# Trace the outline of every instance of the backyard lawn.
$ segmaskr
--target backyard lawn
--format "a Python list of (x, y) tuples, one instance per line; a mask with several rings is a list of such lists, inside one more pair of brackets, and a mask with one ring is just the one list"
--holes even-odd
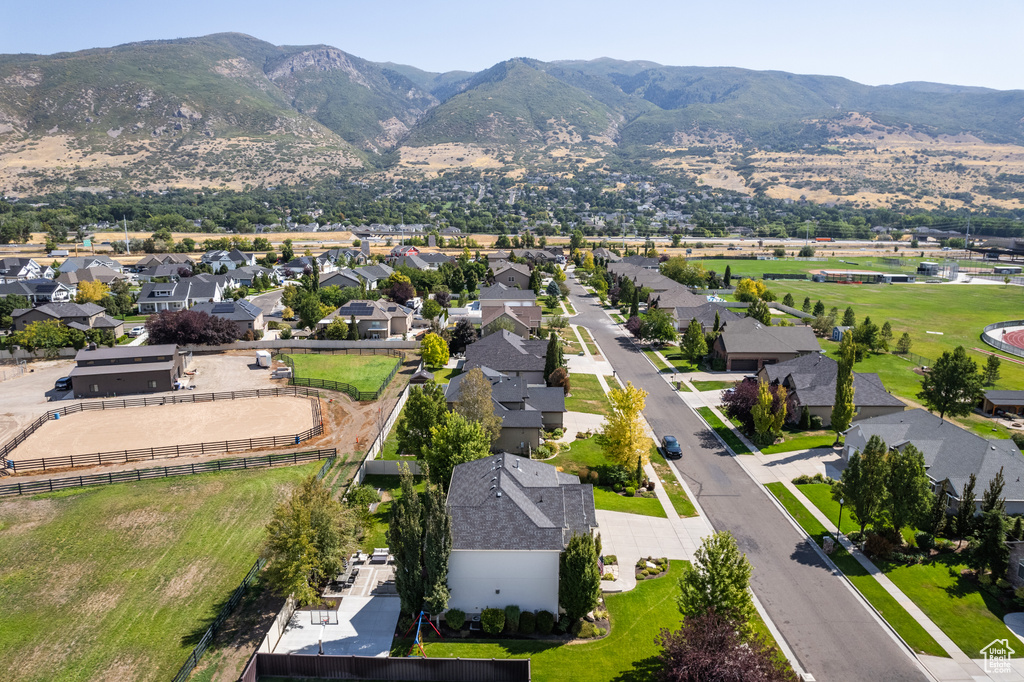
[(364, 355), (342, 354), (335, 355), (313, 354), (295, 354), (287, 356), (294, 362), (296, 377), (347, 383), (355, 386), (359, 391), (376, 392), (388, 377), (400, 359), (389, 355)]
[[(571, 388), (571, 393), (565, 400), (566, 410), (607, 416), (610, 412), (610, 403), (599, 382), (596, 375), (588, 374), (573, 373), (570, 378)], [(610, 376), (607, 380), (611, 380)]]
[[(838, 547), (830, 557), (871, 605), (876, 609), (907, 643), (916, 652), (937, 656), (946, 657), (945, 651), (931, 636), (844, 548)], [(824, 527), (781, 482), (767, 484), (766, 486), (797, 522), (820, 546), (824, 536), (828, 534)]]
[(5, 567), (0, 582), (0, 661), (6, 680), (168, 679), (182, 665), (218, 610), (254, 564), (273, 508), (286, 498), (293, 485), (323, 467), (323, 461), (305, 465), (252, 471), (227, 472), (79, 489), (29, 498), (8, 498), (0, 503), (0, 563)]
[[(400, 476), (378, 475), (367, 475), (363, 483), (381, 491), (382, 497), (386, 494), (390, 496), (390, 500), (380, 502), (374, 513), (370, 515), (366, 526), (363, 530), (363, 536), (360, 542), (360, 550), (367, 553), (372, 553), (375, 548), (388, 546), (387, 533), (391, 500), (401, 498)], [(422, 477), (417, 476), (415, 488), (420, 493), (425, 491), (426, 483)]]
[(697, 412), (725, 442), (734, 453), (739, 454), (752, 454), (749, 449), (735, 433), (725, 424), (719, 418), (709, 407), (698, 407)]
[(442, 368), (435, 370), (431, 370), (432, 374), (434, 374), (434, 382), (439, 385), (448, 383), (454, 377), (462, 373), (462, 368)]

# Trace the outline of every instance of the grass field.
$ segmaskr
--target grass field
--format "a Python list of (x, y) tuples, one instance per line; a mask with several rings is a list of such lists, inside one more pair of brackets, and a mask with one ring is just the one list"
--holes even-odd
[[(360, 550), (370, 554), (376, 547), (388, 547), (387, 535), (391, 502), (401, 497), (400, 476), (376, 475), (367, 475), (364, 480), (364, 484), (382, 491), (382, 496), (390, 496), (389, 500), (380, 502), (374, 513), (369, 516), (368, 523), (363, 529), (363, 535), (360, 541)], [(421, 493), (425, 491), (426, 485), (425, 480), (421, 477), (416, 477), (416, 490)]]
[(372, 392), (377, 391), (399, 361), (398, 358), (386, 355), (348, 355), (297, 354), (288, 356), (295, 363), (295, 376), (306, 378), (347, 383), (355, 386), (357, 390)]
[(722, 390), (736, 386), (740, 382), (736, 381), (719, 381), (715, 380), (703, 381), (698, 381), (696, 380), (691, 382), (696, 390), (699, 392)]
[(603, 415), (607, 416), (610, 412), (610, 403), (599, 382), (596, 375), (573, 373), (570, 379), (572, 389), (570, 396), (565, 399), (566, 411), (572, 411)]
[(657, 354), (654, 350), (649, 349), (642, 351), (651, 361), (659, 371), (663, 373), (673, 371)]
[(0, 603), (0, 663), (8, 680), (168, 679), (176, 672), (220, 608), (254, 563), (272, 509), (300, 479), (320, 469), (322, 462), (302, 466), (243, 472), (228, 472), (81, 489), (31, 498), (6, 499), (0, 505)]
[(772, 454), (824, 447), (831, 447), (836, 439), (835, 433), (826, 431), (802, 432), (792, 432), (784, 429), (783, 435), (785, 440), (781, 443), (761, 448), (761, 452), (765, 454)]
[[(889, 623), (914, 651), (935, 656), (947, 657), (945, 651), (928, 633), (846, 550), (840, 547), (834, 551), (830, 558), (844, 573), (867, 600)], [(827, 534), (824, 527), (782, 483), (775, 482), (765, 485), (787, 510), (800, 526), (821, 545), (822, 538)]]
[(659, 351), (664, 358), (671, 366), (674, 372), (684, 373), (696, 371), (699, 367), (683, 356), (681, 352), (677, 346), (666, 346)]
[(701, 407), (696, 410), (708, 423), (712, 428), (726, 443), (733, 452), (737, 454), (752, 454), (748, 447), (734, 434), (730, 428), (719, 419), (717, 415), (713, 413), (711, 409), (707, 407)]
[(655, 497), (641, 497), (637, 496), (631, 497), (620, 495), (605, 487), (594, 486), (595, 508), (604, 510), (628, 513), (663, 518), (668, 518), (659, 500)]

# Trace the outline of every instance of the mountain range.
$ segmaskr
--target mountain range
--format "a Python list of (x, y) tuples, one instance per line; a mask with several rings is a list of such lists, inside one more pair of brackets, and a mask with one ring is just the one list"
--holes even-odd
[[(434, 171), (476, 154), (477, 167), (505, 172), (542, 161), (557, 166), (562, 156), (586, 164), (624, 155), (651, 163), (702, 144), (743, 156), (758, 169), (757, 154), (834, 152), (837, 141), (877, 147), (899, 138), (938, 142), (958, 141), (986, 145), (1024, 145), (1024, 92), (924, 83), (871, 87), (838, 77), (726, 68), (664, 66), (653, 62), (612, 60), (542, 62), (526, 58), (511, 59), (479, 72), (430, 73), (411, 66), (367, 61), (330, 46), (277, 46), (245, 35), (228, 33), (188, 39), (146, 42), (53, 55), (0, 55), (0, 190), (15, 193), (57, 187), (88, 188), (270, 184), (309, 181), (340, 173)], [(741, 172), (748, 190), (756, 179)]]

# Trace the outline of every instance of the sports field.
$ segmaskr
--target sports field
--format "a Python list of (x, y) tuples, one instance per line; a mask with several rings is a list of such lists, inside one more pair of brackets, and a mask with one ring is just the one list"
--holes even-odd
[(203, 403), (191, 403), (80, 412), (47, 422), (11, 453), (10, 458), (16, 460), (55, 457), (187, 444), (253, 438), (301, 433), (313, 426), (313, 414), (310, 399), (291, 397), (228, 400)]
[(180, 478), (81, 489), (36, 497), (0, 500), (0, 667), (9, 681), (168, 680), (176, 673), (221, 606), (254, 563), (271, 511), (302, 478), (318, 471), (322, 461), (300, 466), (266, 470), (216, 473)]

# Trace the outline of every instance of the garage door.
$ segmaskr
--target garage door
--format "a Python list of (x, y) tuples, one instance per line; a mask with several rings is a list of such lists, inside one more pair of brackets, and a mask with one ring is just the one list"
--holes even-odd
[(754, 371), (758, 370), (758, 359), (732, 359), (730, 366), (732, 371)]

